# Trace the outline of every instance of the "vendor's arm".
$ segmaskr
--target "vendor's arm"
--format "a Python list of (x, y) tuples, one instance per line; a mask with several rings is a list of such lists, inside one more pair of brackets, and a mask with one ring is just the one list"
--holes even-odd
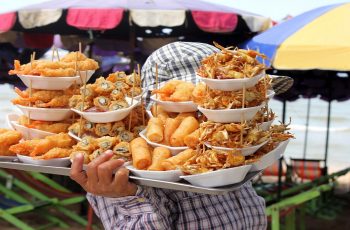
[[(135, 184), (129, 182), (129, 171), (123, 167), (124, 161), (120, 159), (114, 160), (116, 159), (110, 160), (113, 156), (113, 151), (108, 151), (87, 165), (86, 173), (83, 169), (83, 155), (79, 154), (75, 157), (71, 167), (70, 176), (71, 178), (81, 185), (84, 190), (92, 194), (107, 197), (112, 197), (116, 198), (119, 197), (132, 196), (136, 194), (137, 188)], [(115, 170), (115, 174), (113, 173)]]

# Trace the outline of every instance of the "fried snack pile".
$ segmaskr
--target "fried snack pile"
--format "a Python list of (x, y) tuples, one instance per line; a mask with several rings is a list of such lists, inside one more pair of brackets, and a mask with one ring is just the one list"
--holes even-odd
[(14, 70), (9, 70), (9, 75), (13, 75), (17, 74), (24, 75), (31, 75), (47, 77), (68, 77), (77, 76), (76, 66), (79, 71), (95, 70), (99, 68), (98, 64), (95, 60), (88, 58), (83, 54), (79, 52), (71, 52), (66, 55), (59, 61), (41, 60), (35, 60), (31, 63), (25, 64), (21, 64), (19, 60), (14, 60)]
[(4, 129), (0, 129), (0, 156), (15, 156), (16, 154), (16, 153), (10, 150), (9, 151), (11, 145), (17, 144), (22, 138), (22, 134), (17, 131), (10, 130)]
[(125, 95), (129, 97), (141, 95), (142, 94), (141, 81), (140, 75), (136, 74), (137, 73), (133, 74), (127, 75), (122, 71), (118, 72), (112, 73), (106, 78), (106, 80), (111, 82), (115, 85), (115, 89), (122, 92)]
[[(236, 91), (224, 91), (207, 89), (204, 83), (199, 83), (194, 90), (192, 94), (193, 101), (200, 106), (207, 109), (237, 109), (242, 108), (243, 94), (242, 90)], [(263, 103), (266, 99), (265, 95), (266, 89), (263, 81), (259, 81), (255, 86), (247, 89), (245, 93), (244, 107), (251, 107), (258, 106)]]
[(254, 117), (252, 120), (252, 123), (259, 123), (271, 121), (275, 119), (276, 117), (275, 113), (270, 109), (268, 114), (267, 112), (267, 108), (265, 107), (264, 107), (262, 109), (258, 111), (258, 112)]
[(281, 142), (289, 139), (290, 138), (294, 138), (294, 135), (289, 132), (290, 128), (288, 126), (290, 125), (291, 121), (287, 124), (280, 123), (279, 125), (272, 125), (270, 128), (271, 136), (271, 140), (274, 142)]
[(201, 61), (201, 65), (197, 73), (200, 77), (215, 79), (235, 79), (250, 78), (255, 76), (265, 69), (267, 69), (265, 65), (260, 63), (256, 58), (258, 56), (266, 59), (266, 56), (257, 52), (253, 50), (235, 49), (232, 50), (228, 48), (225, 48), (217, 44), (215, 46), (221, 49), (221, 52), (215, 53), (205, 58)]
[[(129, 107), (128, 103), (124, 98), (134, 91), (134, 96), (140, 95), (142, 93), (142, 89), (139, 86), (134, 88), (128, 84), (131, 84), (134, 80), (133, 74), (128, 76), (123, 72), (119, 72), (109, 76), (107, 79), (101, 77), (96, 80), (94, 84), (88, 84), (80, 88), (80, 95), (73, 95), (69, 101), (69, 107), (77, 109), (83, 111), (103, 112), (108, 111), (113, 111)], [(139, 75), (135, 75), (135, 83), (140, 81)], [(110, 76), (119, 76), (121, 78), (113, 78)], [(85, 99), (83, 102), (83, 97)], [(123, 81), (120, 79), (124, 79)]]
[(21, 116), (20, 116), (18, 120), (18, 124), (24, 126), (28, 128), (36, 129), (44, 131), (58, 134), (63, 132), (64, 133), (68, 132), (68, 128), (71, 124), (67, 122), (62, 121), (62, 122), (41, 121), (37, 120), (30, 120), (30, 122), (29, 123), (29, 118), (23, 115)]
[[(254, 146), (262, 143), (266, 141), (270, 138), (270, 131), (264, 131), (260, 130), (256, 127), (250, 127), (244, 122), (242, 126), (240, 123), (234, 123), (222, 124), (209, 121), (207, 122), (201, 123), (200, 128), (200, 140), (206, 142), (213, 146), (218, 146), (230, 148), (241, 148)], [(241, 130), (243, 133), (243, 143), (241, 146)]]
[(185, 140), (187, 136), (192, 134), (196, 130), (199, 128), (199, 124), (198, 120), (194, 117), (193, 113), (180, 113), (177, 117), (173, 118), (168, 117), (163, 120), (159, 117), (153, 117), (149, 119), (146, 131), (146, 137), (151, 141), (156, 143), (160, 143), (169, 146), (178, 147), (185, 146)]
[(69, 104), (69, 99), (75, 94), (79, 92), (79, 89), (75, 89), (72, 87), (65, 90), (40, 90), (32, 89), (32, 95), (30, 96), (29, 88), (22, 92), (19, 88), (15, 88), (15, 92), (20, 96), (12, 100), (12, 103), (24, 106), (30, 106), (40, 108), (68, 108)]
[[(145, 124), (147, 124), (148, 120), (146, 113), (142, 113), (142, 106), (137, 106), (128, 116), (121, 121), (106, 123), (96, 123), (90, 122), (84, 119), (82, 121), (82, 127), (81, 131), (84, 136), (100, 137), (107, 136), (117, 137), (120, 135), (123, 137), (119, 139), (131, 140), (133, 137), (137, 137), (140, 132), (146, 128), (143, 124), (142, 114), (146, 115), (144, 116)], [(76, 135), (78, 135), (80, 131), (80, 120), (71, 125), (68, 129), (71, 132)], [(129, 120), (131, 116), (131, 120), (130, 127), (131, 132), (127, 131), (129, 127)]]
[(83, 154), (84, 158), (84, 163), (87, 164), (108, 150), (112, 150), (115, 155), (112, 159), (117, 159), (121, 158), (128, 162), (131, 158), (130, 147), (128, 141), (123, 140), (118, 137), (111, 137), (107, 136), (99, 138), (94, 138), (89, 136), (85, 136), (82, 140), (72, 147), (72, 152), (70, 158), (74, 160), (75, 154)]
[(9, 150), (17, 154), (29, 156), (33, 157), (36, 159), (43, 159), (47, 160), (48, 159), (61, 158), (68, 157), (71, 152), (71, 148), (76, 142), (67, 134), (63, 133), (59, 133), (51, 136), (48, 136), (43, 139), (39, 139), (27, 140), (11, 146)]
[(204, 150), (206, 149), (198, 149), (195, 155), (185, 162), (180, 168), (184, 173), (189, 174), (198, 174), (217, 170), (222, 169), (236, 167), (244, 164), (245, 158), (240, 151), (226, 151), (210, 149)]
[(181, 102), (190, 101), (192, 100), (192, 90), (193, 92), (195, 86), (190, 82), (188, 82), (180, 80), (171, 80), (166, 83), (165, 84), (164, 86), (157, 90), (157, 89), (152, 91), (152, 94), (156, 94), (158, 95), (160, 100), (163, 101)]

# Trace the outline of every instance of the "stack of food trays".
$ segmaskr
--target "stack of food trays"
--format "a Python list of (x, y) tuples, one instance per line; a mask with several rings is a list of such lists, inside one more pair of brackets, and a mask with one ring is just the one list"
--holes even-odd
[[(287, 132), (287, 125), (276, 125), (274, 129), (270, 128), (275, 117), (273, 112), (268, 107), (268, 100), (272, 98), (274, 93), (270, 86), (270, 79), (265, 73), (265, 66), (254, 58), (260, 54), (252, 51), (223, 49), (223, 50), (204, 59), (197, 75), (203, 82), (194, 85), (189, 82), (178, 80), (170, 80), (158, 89), (153, 90), (151, 98), (156, 104), (150, 113), (153, 117), (149, 120), (147, 128), (140, 135), (153, 149), (153, 155), (149, 154), (146, 166), (140, 167), (136, 164), (127, 166), (135, 175), (151, 179), (159, 179), (173, 181), (183, 179), (194, 185), (204, 187), (216, 187), (242, 182), (249, 171), (259, 171), (269, 166), (283, 154), (289, 138), (294, 137)], [(244, 69), (238, 69), (237, 65), (244, 66)], [(168, 162), (173, 162), (172, 167), (168, 167)], [(131, 152), (134, 161), (136, 156)], [(152, 165), (157, 164), (156, 170)]]

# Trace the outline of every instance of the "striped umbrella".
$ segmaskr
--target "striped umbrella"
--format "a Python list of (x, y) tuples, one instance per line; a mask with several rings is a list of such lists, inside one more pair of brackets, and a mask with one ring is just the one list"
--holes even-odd
[(350, 28), (347, 22), (350, 20), (350, 3), (342, 3), (318, 8), (304, 13), (278, 25), (254, 37), (243, 46), (258, 50), (270, 57), (272, 67), (279, 70), (305, 70), (316, 69), (325, 70), (350, 71)]

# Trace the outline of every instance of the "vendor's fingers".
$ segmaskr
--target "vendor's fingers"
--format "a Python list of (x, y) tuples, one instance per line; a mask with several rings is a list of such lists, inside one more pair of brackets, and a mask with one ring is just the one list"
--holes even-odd
[(116, 187), (116, 190), (119, 192), (123, 192), (123, 190), (125, 190), (128, 184), (129, 180), (129, 170), (124, 167), (120, 167), (116, 173), (115, 172), (114, 182), (113, 182)]
[(111, 151), (106, 151), (106, 152), (88, 164), (87, 169), (87, 175), (89, 183), (90, 183), (94, 185), (96, 184), (97, 185), (99, 179), (98, 178), (97, 169), (99, 165), (109, 160), (110, 160), (113, 155), (113, 152)]
[(97, 167), (97, 173), (100, 185), (110, 185), (113, 179), (113, 173), (116, 169), (120, 167), (124, 164), (124, 160), (120, 159), (116, 159), (118, 160), (112, 160), (105, 162), (101, 164)]
[(85, 171), (83, 171), (83, 166), (84, 158), (83, 154), (77, 154), (74, 159), (71, 167), (70, 174), (70, 178), (77, 182), (78, 183), (83, 187), (84, 187), (87, 181), (87, 177)]

